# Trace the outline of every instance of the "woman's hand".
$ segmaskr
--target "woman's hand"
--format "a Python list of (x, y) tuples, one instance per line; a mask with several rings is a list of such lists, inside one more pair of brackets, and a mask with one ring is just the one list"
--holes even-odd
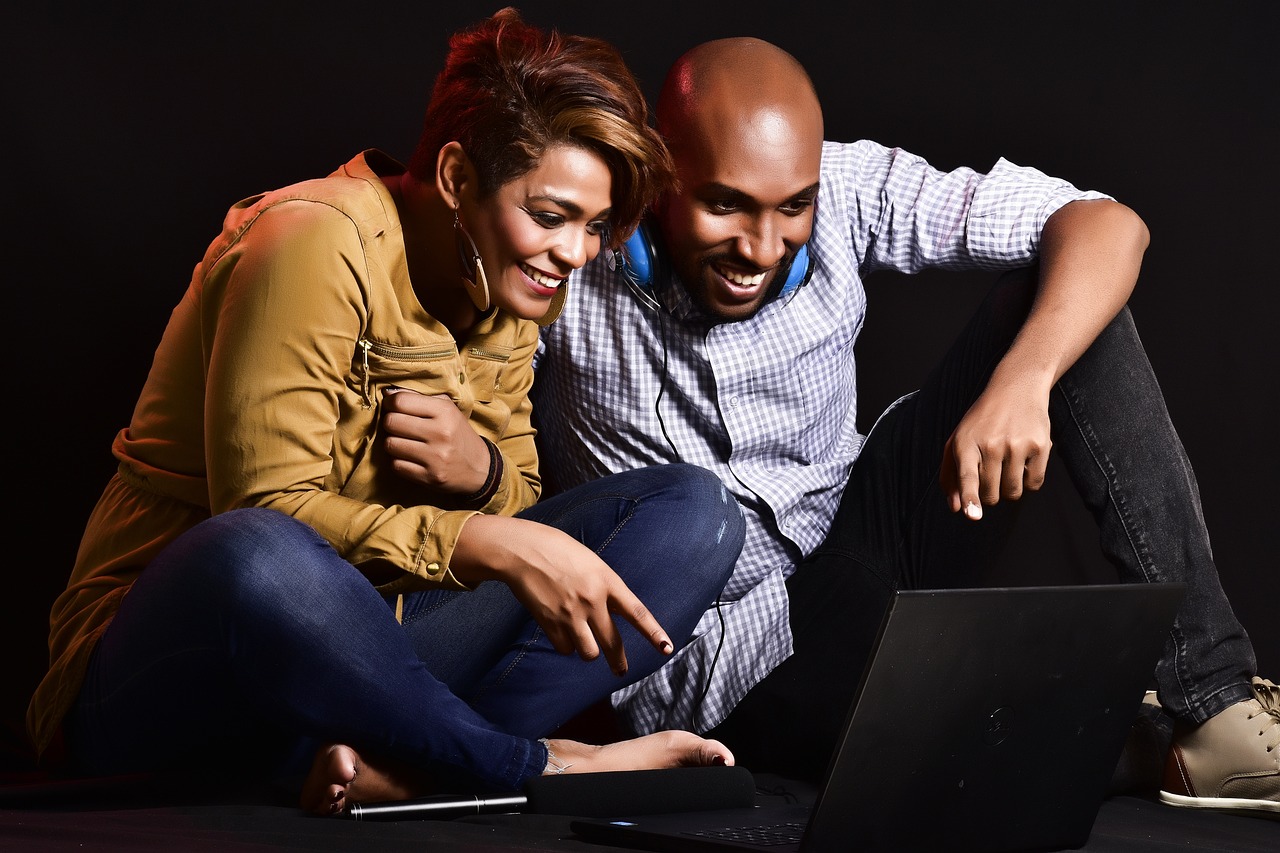
[(392, 459), (392, 468), (398, 475), (431, 489), (457, 495), (470, 495), (481, 489), (487, 481), (490, 459), (488, 447), (448, 395), (426, 395), (403, 389), (387, 389), (382, 400), (382, 443)]
[(624, 676), (628, 667), (621, 637), (612, 618), (615, 613), (628, 621), (663, 654), (670, 654), (675, 647), (659, 623), (612, 569), (592, 551), (562, 531), (536, 522), (507, 516), (477, 515), (467, 520), (456, 543), (450, 568), (464, 584), (492, 579), (504, 581), (547, 634), (555, 649), (565, 655), (575, 651), (584, 660), (593, 660), (603, 653), (613, 672)]

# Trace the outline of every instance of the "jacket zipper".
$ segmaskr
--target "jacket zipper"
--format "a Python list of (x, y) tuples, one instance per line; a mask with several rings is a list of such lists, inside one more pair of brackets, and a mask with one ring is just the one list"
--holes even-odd
[(371, 391), (371, 377), (369, 365), (369, 355), (371, 351), (386, 359), (404, 361), (431, 361), (451, 357), (455, 351), (451, 348), (425, 352), (408, 352), (372, 342), (365, 338), (360, 338), (357, 343), (361, 350), (361, 386), (362, 406), (366, 409), (372, 408)]

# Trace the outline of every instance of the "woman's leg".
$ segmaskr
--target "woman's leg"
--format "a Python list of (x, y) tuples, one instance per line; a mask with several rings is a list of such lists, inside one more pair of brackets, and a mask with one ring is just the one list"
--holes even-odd
[[(711, 606), (731, 573), (744, 539), (744, 522), (737, 503), (713, 474), (692, 465), (670, 464), (611, 475), (553, 497), (527, 510), (521, 516), (564, 530), (601, 556), (650, 610), (678, 648), (685, 644), (704, 611)], [(546, 736), (589, 705), (657, 670), (667, 659), (620, 617), (614, 617), (621, 631), (629, 665), (625, 678), (614, 675), (603, 658), (588, 662), (558, 652), (505, 585), (490, 582), (469, 593), (424, 593), (405, 597), (404, 623), (418, 654), (432, 672), (498, 728), (531, 738)]]
[(454, 777), (497, 790), (512, 790), (545, 768), (546, 750), (533, 740), (503, 732), (450, 692), (417, 656), (387, 602), (309, 526), (269, 509), (245, 509), (214, 516), (175, 541), (143, 571), (100, 641), (65, 729), (79, 771), (108, 774), (177, 767), (203, 767), (212, 759), (258, 764), (239, 750), (262, 743), (260, 732), (358, 744), (370, 754), (393, 756), (445, 780)]
[[(215, 516), (178, 539), (143, 572), (100, 641), (66, 728), (79, 771), (110, 774), (162, 768), (207, 766), (211, 755), (232, 755), (256, 768), (258, 757), (246, 751), (305, 736), (312, 742), (359, 744), (361, 755), (382, 765), (430, 772), (435, 779), (507, 791), (546, 769), (547, 750), (530, 736), (508, 734), (456, 696), (417, 655), (411, 633), (419, 646), (456, 651), (450, 678), (484, 695), (495, 720), (542, 735), (620, 683), (609, 670), (557, 654), (537, 638), (503, 644), (498, 667), (484, 647), (496, 625), (529, 623), (501, 587), (440, 599), (482, 606), (452, 620), (452, 635), (433, 631), (430, 619), (402, 629), (387, 602), (310, 527), (274, 511), (252, 508)], [(623, 475), (551, 500), (540, 512), (582, 535), (647, 603), (675, 640), (683, 641), (730, 571), (743, 537), (740, 512), (711, 475), (685, 465), (656, 473)], [(706, 743), (693, 737), (689, 742), (657, 739), (582, 758), (593, 769), (703, 762)], [(632, 660), (630, 680), (656, 668), (662, 658), (628, 628), (623, 630)], [(330, 762), (341, 778), (352, 756), (342, 754)], [(698, 523), (714, 515), (712, 529)], [(685, 535), (671, 536), (679, 521)]]

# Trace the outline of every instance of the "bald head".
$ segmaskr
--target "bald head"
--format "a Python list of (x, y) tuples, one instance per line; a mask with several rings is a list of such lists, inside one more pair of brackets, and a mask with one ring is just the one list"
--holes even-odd
[(756, 38), (740, 37), (708, 41), (689, 50), (674, 63), (662, 87), (656, 110), (658, 128), (674, 152), (683, 146), (707, 144), (716, 136), (731, 132), (775, 135), (790, 130), (821, 140), (823, 134), (821, 109), (811, 80), (802, 65), (791, 55), (775, 45)]
[(751, 37), (711, 41), (693, 48), (676, 62), (665, 81), (656, 110), (658, 126), (672, 153), (679, 184), (653, 210), (677, 279), (706, 313), (719, 321), (733, 322), (751, 317), (782, 288), (799, 248), (810, 238), (819, 188), (823, 134), (822, 112), (807, 72), (792, 56), (771, 44)]

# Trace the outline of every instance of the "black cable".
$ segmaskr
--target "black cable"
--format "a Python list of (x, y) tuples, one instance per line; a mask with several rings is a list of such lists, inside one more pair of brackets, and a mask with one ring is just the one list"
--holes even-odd
[[(668, 346), (663, 315), (666, 311), (655, 290), (653, 298), (658, 308), (655, 312), (662, 348), (662, 369), (659, 388), (655, 400), (655, 413), (662, 433), (676, 460), (680, 461), (680, 454), (668, 433), (659, 406), (668, 380)], [(692, 709), (691, 722), (694, 731), (700, 731), (699, 723), (702, 713), (704, 703), (713, 679), (713, 675), (725, 641), (727, 629), (719, 593), (715, 603), (720, 632), (715, 652), (702, 688)]]
[(701, 718), (704, 702), (710, 688), (715, 668), (722, 650), (726, 635), (726, 625), (719, 595), (718, 594), (715, 606), (720, 628), (720, 634), (716, 649), (702, 689), (696, 701), (691, 718), (695, 732), (701, 731), (699, 723)]
[(662, 370), (658, 392), (655, 399), (655, 413), (662, 433), (675, 458), (679, 461), (680, 455), (668, 433), (660, 409), (660, 403), (665, 391), (665, 386), (668, 380), (668, 346), (665, 331), (665, 323), (663, 317), (665, 310), (655, 291), (654, 298), (659, 308), (655, 313), (657, 321), (662, 349)]

